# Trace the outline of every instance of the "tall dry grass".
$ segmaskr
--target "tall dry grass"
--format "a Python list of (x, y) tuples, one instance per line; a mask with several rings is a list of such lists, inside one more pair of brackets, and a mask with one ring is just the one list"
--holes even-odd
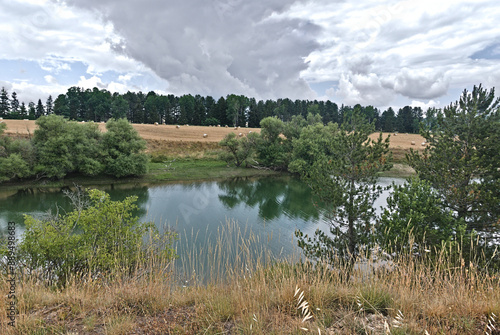
[[(256, 236), (233, 222), (219, 229), (213, 244), (208, 242), (200, 249), (192, 247), (192, 253), (181, 260), (181, 270), (193, 274), (188, 283), (178, 283), (174, 264), (167, 265), (152, 255), (147, 264), (138, 267), (134, 274), (121, 276), (112, 281), (102, 279), (74, 280), (64, 288), (48, 287), (32, 278), (18, 284), (18, 315), (15, 329), (7, 327), (5, 299), (0, 302), (0, 334), (499, 334), (500, 298), (500, 276), (476, 265), (484, 262), (474, 260), (467, 264), (452, 258), (458, 254), (444, 250), (430, 257), (424, 252), (419, 256), (409, 253), (392, 260), (388, 267), (381, 267), (373, 255), (364, 259), (348, 278), (342, 261), (331, 266), (273, 258)], [(7, 285), (4, 277), (0, 283), (0, 291), (7, 292)]]

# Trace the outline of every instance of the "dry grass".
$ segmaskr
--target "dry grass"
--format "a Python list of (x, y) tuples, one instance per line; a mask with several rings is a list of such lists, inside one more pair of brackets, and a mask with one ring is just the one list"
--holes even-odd
[[(133, 124), (133, 126), (145, 140), (164, 141), (199, 142), (208, 143), (216, 143), (222, 140), (227, 134), (232, 132), (237, 134), (241, 133), (245, 135), (251, 132), (260, 132), (260, 128), (241, 128), (236, 130), (232, 127), (222, 127), (189, 126), (183, 125), (178, 128), (174, 125)], [(425, 140), (419, 134), (405, 134), (383, 133), (384, 140), (389, 135), (391, 136), (390, 141), (390, 149), (396, 149), (407, 150), (411, 148), (418, 150), (422, 149), (421, 143)], [(18, 134), (23, 135), (32, 134), (36, 128), (35, 121), (13, 120), (3, 120), (7, 125), (6, 134)], [(101, 131), (105, 131), (105, 124), (100, 122), (99, 127)], [(380, 133), (375, 133), (371, 136), (372, 140), (378, 137)], [(204, 139), (203, 134), (209, 135)], [(416, 145), (411, 145), (413, 141)]]
[[(195, 142), (220, 142), (227, 134), (232, 132), (237, 134), (241, 133), (246, 135), (251, 131), (256, 132), (260, 132), (260, 128), (242, 128), (234, 129), (234, 127), (217, 127), (193, 126), (181, 125), (178, 129), (175, 125), (133, 124), (133, 127), (137, 130), (141, 137), (148, 140)], [(37, 127), (34, 120), (2, 120), (7, 126), (6, 134), (32, 134)], [(99, 123), (99, 130), (106, 132), (105, 123)], [(209, 135), (206, 137), (202, 136), (205, 134)]]
[[(233, 222), (220, 230), (213, 245), (207, 243), (201, 250), (193, 248), (193, 254), (180, 261), (187, 272), (200, 271), (200, 263), (224, 272), (225, 278), (212, 274), (204, 278), (193, 276), (192, 280), (179, 284), (177, 274), (145, 276), (141, 269), (133, 276), (111, 282), (95, 281), (71, 282), (63, 289), (54, 289), (30, 279), (20, 283), (17, 289), (19, 313), (16, 330), (6, 326), (6, 298), (0, 302), (0, 334), (335, 334), (499, 334), (500, 296), (500, 276), (477, 268), (473, 264), (454, 267), (443, 252), (434, 263), (425, 258), (402, 257), (389, 269), (354, 271), (348, 282), (341, 262), (332, 268), (288, 261), (273, 261), (263, 248), (255, 252), (254, 246), (261, 244), (255, 236), (241, 229)], [(0, 290), (6, 293), (8, 284), (2, 279)], [(368, 269), (374, 263), (368, 258)]]

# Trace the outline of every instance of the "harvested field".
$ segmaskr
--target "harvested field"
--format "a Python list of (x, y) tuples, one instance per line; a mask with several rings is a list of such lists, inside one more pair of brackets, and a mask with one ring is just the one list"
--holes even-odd
[[(234, 127), (216, 127), (194, 126), (189, 126), (183, 125), (178, 128), (174, 125), (135, 124), (133, 126), (145, 140), (163, 140), (174, 141), (197, 142), (218, 142), (224, 138), (229, 132), (246, 135), (251, 131), (256, 132), (260, 132), (260, 128), (246, 128), (234, 129)], [(36, 128), (35, 121), (15, 120), (3, 120), (7, 125), (7, 129), (6, 133), (23, 135), (32, 134)], [(99, 123), (99, 127), (103, 132), (106, 131), (104, 123)], [(203, 137), (205, 133), (207, 136)]]
[[(237, 134), (241, 133), (246, 136), (250, 131), (255, 132), (260, 132), (260, 128), (242, 128), (238, 129), (221, 127), (191, 126), (182, 125), (178, 128), (174, 125), (133, 124), (133, 126), (145, 140), (165, 141), (204, 142), (218, 142), (224, 138), (228, 133), (233, 132)], [(406, 150), (410, 148), (419, 149), (424, 147), (420, 144), (424, 141), (423, 137), (417, 134), (395, 134), (383, 133), (384, 139), (391, 134), (390, 144), (391, 149), (399, 149)], [(6, 133), (23, 135), (32, 134), (36, 128), (35, 121), (15, 120), (3, 120), (7, 125), (7, 129)], [(100, 122), (99, 126), (102, 131), (105, 131), (105, 124)], [(378, 137), (378, 133), (371, 136), (374, 139)]]

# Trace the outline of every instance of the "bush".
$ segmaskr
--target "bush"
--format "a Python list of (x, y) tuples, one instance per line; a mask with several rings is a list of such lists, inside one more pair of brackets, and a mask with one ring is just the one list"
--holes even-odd
[(443, 242), (459, 241), (465, 232), (466, 226), (464, 222), (454, 218), (452, 213), (445, 205), (436, 190), (434, 190), (429, 182), (415, 178), (404, 184), (399, 186), (393, 186), (393, 190), (387, 200), (387, 207), (381, 215), (377, 231), (381, 245), (387, 250), (391, 249), (395, 251), (400, 251), (410, 238), (420, 247), (440, 247)]
[(221, 158), (229, 164), (227, 165), (234, 163), (238, 167), (247, 164), (247, 160), (251, 157), (255, 148), (256, 142), (260, 136), (256, 133), (252, 133), (245, 137), (238, 139), (235, 133), (229, 133), (223, 140), (218, 143), (226, 150), (221, 153)]
[(147, 173), (148, 156), (143, 152), (146, 148), (146, 144), (129, 122), (125, 119), (116, 120), (112, 119), (107, 122), (106, 127), (108, 131), (103, 136), (103, 145), (106, 156), (104, 160), (105, 168), (105, 172), (118, 178), (126, 176), (139, 175)]
[(10, 180), (16, 178), (23, 178), (31, 176), (32, 172), (29, 167), (26, 161), (22, 159), (21, 155), (14, 153), (5, 158), (0, 158), (0, 182)]
[[(19, 257), (29, 271), (42, 272), (42, 277), (50, 282), (56, 282), (63, 285), (71, 275), (82, 278), (87, 275), (100, 276), (110, 275), (117, 270), (132, 271), (137, 264), (144, 260), (144, 252), (147, 246), (143, 239), (146, 232), (152, 231), (154, 236), (158, 235), (153, 223), (140, 223), (132, 213), (138, 207), (134, 204), (138, 197), (128, 197), (122, 201), (111, 201), (107, 193), (97, 190), (89, 190), (88, 197), (81, 193), (72, 196), (74, 210), (62, 216), (58, 215), (40, 220), (30, 216), (25, 216), (25, 230), (24, 237), (19, 244)], [(165, 252), (169, 258), (173, 254), (169, 242), (161, 252)]]

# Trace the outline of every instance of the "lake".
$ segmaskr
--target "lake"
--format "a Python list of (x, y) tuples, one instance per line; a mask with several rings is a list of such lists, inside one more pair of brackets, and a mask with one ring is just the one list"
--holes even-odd
[[(137, 215), (144, 221), (153, 221), (160, 230), (171, 229), (178, 233), (179, 237), (175, 247), (180, 257), (176, 264), (188, 278), (194, 273), (204, 277), (208, 275), (213, 276), (220, 272), (219, 268), (228, 267), (232, 262), (243, 261), (236, 256), (244, 249), (248, 249), (256, 257), (271, 253), (276, 257), (289, 257), (299, 254), (294, 237), (295, 230), (299, 229), (311, 235), (317, 228), (328, 230), (328, 225), (313, 202), (309, 188), (297, 178), (287, 176), (254, 179), (240, 178), (222, 181), (212, 181), (154, 185), (124, 185), (100, 187), (109, 193), (113, 200), (121, 200), (130, 195), (137, 195), (139, 208)], [(48, 210), (55, 212), (58, 206), (60, 214), (70, 209), (70, 203), (61, 190), (42, 190), (6, 192), (0, 191), (0, 232), (5, 235), (8, 221), (16, 221), (18, 235), (22, 234), (23, 214), (41, 216)], [(401, 184), (405, 179), (387, 178), (380, 178), (379, 182), (383, 187), (394, 183)], [(377, 201), (376, 207), (385, 206), (386, 191)]]

